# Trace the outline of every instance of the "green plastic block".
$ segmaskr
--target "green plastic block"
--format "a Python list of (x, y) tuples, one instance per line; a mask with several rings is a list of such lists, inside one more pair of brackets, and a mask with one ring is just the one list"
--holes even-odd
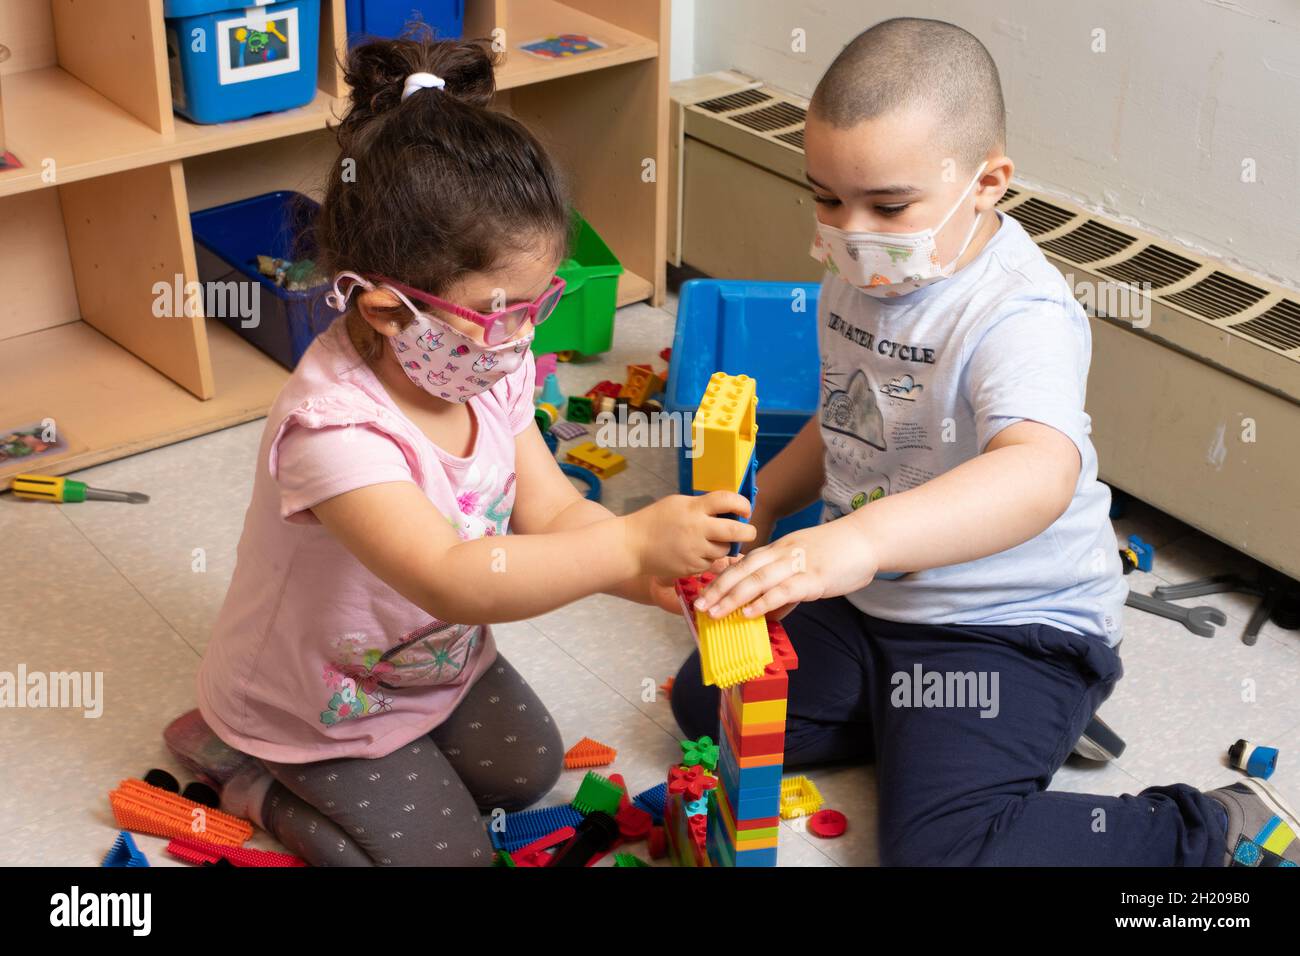
[(568, 420), (581, 423), (589, 423), (593, 421), (593, 400), (585, 396), (569, 396), (565, 413)]
[(612, 816), (617, 813), (623, 793), (621, 788), (608, 779), (589, 770), (571, 804), (572, 807), (585, 815), (597, 811), (602, 811)]
[(614, 867), (634, 867), (648, 868), (650, 865), (633, 854), (629, 853), (616, 853)]

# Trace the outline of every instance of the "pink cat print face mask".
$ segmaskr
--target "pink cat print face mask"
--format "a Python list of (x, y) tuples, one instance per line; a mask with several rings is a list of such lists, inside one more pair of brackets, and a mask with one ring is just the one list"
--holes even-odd
[[(417, 308), (401, 290), (384, 283), (379, 286), (397, 296), (410, 311), (412, 320), (400, 333), (386, 337), (405, 373), (414, 384), (433, 395), (449, 401), (463, 403), (473, 396), (489, 390), (499, 381), (520, 367), (533, 338), (531, 334), (519, 339), (492, 346), (479, 344), (445, 323)], [(327, 300), (333, 308), (343, 312), (353, 289), (371, 290), (378, 287), (359, 275), (344, 272), (336, 277), (333, 290), (327, 294)]]

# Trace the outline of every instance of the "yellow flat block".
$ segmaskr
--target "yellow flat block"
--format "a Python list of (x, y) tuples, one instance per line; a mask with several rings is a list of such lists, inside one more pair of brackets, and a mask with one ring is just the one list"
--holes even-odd
[(823, 797), (813, 782), (805, 776), (797, 776), (781, 780), (780, 815), (783, 819), (809, 816), (818, 811), (823, 803)]
[(618, 473), (626, 468), (626, 458), (612, 451), (598, 446), (593, 441), (588, 441), (567, 450), (565, 460), (569, 463), (585, 467), (602, 479)]
[(723, 618), (715, 619), (706, 612), (695, 611), (696, 629), (700, 648), (702, 676), (705, 685), (715, 685), (724, 689), (760, 675), (773, 658), (764, 617), (746, 617), (740, 608)]
[(693, 486), (695, 491), (739, 490), (755, 448), (757, 431), (756, 416), (757, 397), (755, 380), (747, 376), (729, 376), (719, 372), (711, 377), (693, 420)]

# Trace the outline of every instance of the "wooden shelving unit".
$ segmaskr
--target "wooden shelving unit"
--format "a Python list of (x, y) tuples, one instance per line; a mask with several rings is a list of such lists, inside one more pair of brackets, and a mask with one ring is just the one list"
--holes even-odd
[[(280, 187), (316, 194), (335, 152), (326, 126), (340, 115), (347, 98), (338, 59), (346, 46), (344, 0), (323, 0), (317, 97), (303, 108), (217, 125), (198, 125), (172, 114), (161, 0), (6, 0), (0, 8), (0, 39), (15, 52), (0, 83), (8, 148), (26, 165), (0, 174), (0, 300), (0, 429), (52, 418), (70, 447), (63, 456), (0, 463), (0, 480), (23, 470), (63, 473), (261, 417), (288, 374), (220, 323), (200, 317), (156, 318), (152, 310), (155, 283), (197, 280), (189, 212)], [(490, 36), (498, 29), (508, 54), (498, 74), (498, 105), (527, 123), (554, 153), (568, 176), (575, 203), (624, 263), (618, 303), (664, 299), (667, 193), (646, 167), (666, 169), (668, 0), (466, 0), (466, 36)], [(601, 51), (554, 64), (517, 51), (518, 44), (560, 32), (586, 32), (607, 44)]]

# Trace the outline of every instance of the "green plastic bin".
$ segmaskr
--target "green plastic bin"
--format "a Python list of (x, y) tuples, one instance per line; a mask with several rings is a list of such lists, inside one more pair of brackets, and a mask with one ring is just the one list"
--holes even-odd
[(532, 347), (535, 353), (572, 352), (589, 357), (611, 348), (619, 278), (625, 269), (599, 235), (575, 209), (573, 213), (575, 234), (571, 257), (563, 262), (558, 273), (567, 283), (561, 300), (550, 317), (537, 328)]

